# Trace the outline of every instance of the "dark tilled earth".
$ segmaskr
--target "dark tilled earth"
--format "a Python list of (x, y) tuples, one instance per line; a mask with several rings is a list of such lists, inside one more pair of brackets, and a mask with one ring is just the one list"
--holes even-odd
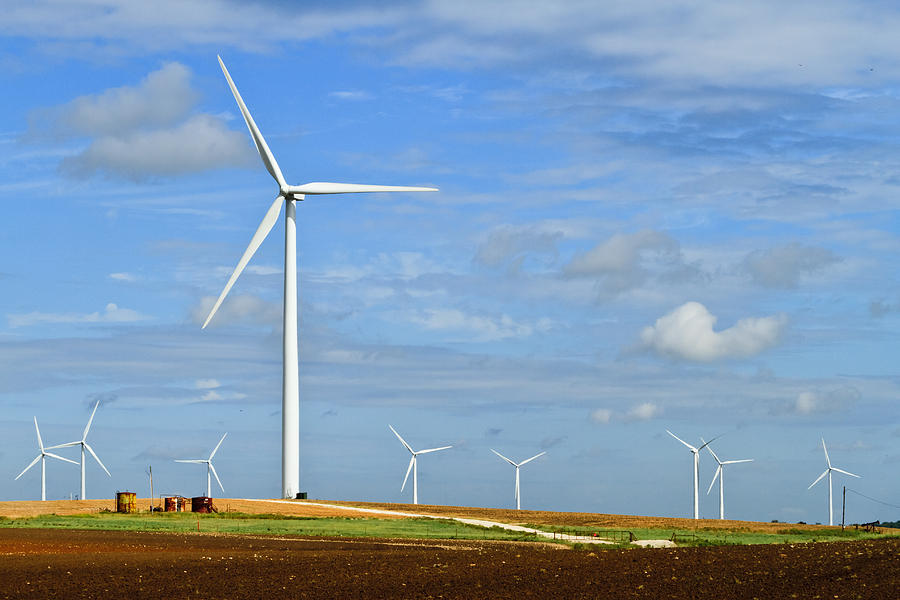
[(764, 598), (838, 598), (895, 599), (900, 597), (900, 544), (898, 540), (673, 549), (573, 550), (530, 543), (450, 541), (370, 540), (311, 538), (280, 538), (190, 534), (22, 529), (0, 529), (0, 598), (148, 598), (152, 597), (255, 598), (666, 598), (683, 599)]

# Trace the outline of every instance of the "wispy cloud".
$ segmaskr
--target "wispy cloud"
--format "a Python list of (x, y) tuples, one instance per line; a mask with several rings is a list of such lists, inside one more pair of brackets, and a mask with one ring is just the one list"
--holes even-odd
[(7, 315), (9, 325), (14, 328), (21, 327), (26, 327), (39, 324), (88, 323), (127, 323), (145, 320), (149, 317), (131, 309), (121, 308), (114, 303), (108, 303), (104, 310), (88, 314), (78, 313), (50, 313), (34, 312), (22, 314), (11, 314)]

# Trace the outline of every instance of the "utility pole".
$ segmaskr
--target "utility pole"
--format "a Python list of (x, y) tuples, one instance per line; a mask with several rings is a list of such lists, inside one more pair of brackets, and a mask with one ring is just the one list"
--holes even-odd
[(842, 499), (842, 519), (841, 526), (843, 532), (845, 525), (845, 519), (846, 497), (846, 486), (843, 486)]
[(152, 471), (152, 465), (150, 465), (148, 471), (149, 475), (150, 489), (150, 511), (152, 516), (153, 508), (153, 504), (154, 496), (153, 492)]

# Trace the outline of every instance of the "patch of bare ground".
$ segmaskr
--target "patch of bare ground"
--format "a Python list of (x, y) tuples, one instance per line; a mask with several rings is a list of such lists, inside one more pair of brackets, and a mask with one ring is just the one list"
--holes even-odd
[(29, 529), (0, 529), (0, 598), (140, 598), (144, 597), (261, 598), (637, 598), (706, 599), (739, 598), (838, 598), (895, 599), (900, 588), (900, 541), (895, 539), (809, 544), (711, 547), (699, 548), (562, 551), (535, 544), (483, 542), (366, 540), (283, 537), (274, 538), (107, 531), (72, 531)]

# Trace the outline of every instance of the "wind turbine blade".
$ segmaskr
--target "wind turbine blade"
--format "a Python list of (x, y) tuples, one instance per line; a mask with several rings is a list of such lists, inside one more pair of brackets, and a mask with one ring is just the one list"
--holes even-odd
[(100, 401), (98, 400), (95, 404), (94, 408), (87, 424), (85, 428), (83, 433), (82, 440), (86, 440), (87, 435), (91, 426), (94, 416), (99, 406)]
[(81, 444), (82, 442), (80, 439), (79, 441), (75, 441), (67, 443), (50, 446), (43, 449), (47, 450), (58, 449), (68, 447), (76, 446)]
[(407, 449), (410, 453), (415, 454), (415, 453), (411, 447), (389, 423), (389, 427), (391, 430), (401, 442)]
[(826, 461), (829, 468), (831, 468), (830, 458), (829, 457), (825, 443), (824, 438), (822, 438), (822, 443), (824, 452), (826, 457)]
[(861, 478), (861, 476), (857, 475), (841, 469), (840, 468), (832, 467), (832, 470), (842, 473), (846, 475), (852, 476), (857, 478)]
[(44, 451), (44, 448), (39, 430), (38, 424), (36, 418), (36, 416), (34, 416), (34, 422), (36, 430), (38, 442), (39, 442), (39, 446), (42, 452)]
[(85, 442), (84, 446), (103, 469), (107, 474), (107, 475), (111, 477), (111, 474), (93, 450), (90, 445)]
[(40, 460), (43, 455), (44, 454), (40, 454), (14, 479), (17, 480), (23, 475)]
[(217, 56), (221, 68), (227, 80), (229, 86), (238, 105), (262, 160), (271, 176), (275, 179), (278, 184), (280, 189), (284, 190), (287, 186), (281, 171), (277, 163), (266, 142), (254, 121), (223, 62), (221, 57)]
[(722, 464), (719, 464), (716, 471), (714, 476), (708, 489), (707, 494), (709, 494), (715, 483), (715, 482), (720, 475), (722, 470)]
[[(714, 458), (719, 465), (723, 464), (723, 463), (715, 453), (709, 445), (706, 445), (706, 448), (709, 452)], [(701, 438), (701, 441), (703, 441), (703, 438)], [(704, 444), (706, 444), (705, 441)]]
[(491, 451), (504, 460), (515, 467), (516, 466), (518, 466), (515, 462), (501, 454), (492, 448)]
[(547, 453), (544, 451), (536, 455), (521, 462), (518, 466), (521, 466)]
[(434, 452), (447, 449), (452, 448), (452, 446), (446, 446), (442, 447), (422, 450), (415, 452), (416, 456), (417, 455)]
[(213, 457), (221, 445), (227, 435), (227, 431), (222, 437), (216, 446), (213, 450), (209, 457), (209, 460), (212, 460)]
[(734, 464), (741, 463), (752, 462), (755, 460), (753, 459), (741, 459), (739, 460), (735, 460), (725, 461), (721, 464)]
[(225, 492), (224, 488), (215, 469), (214, 465), (210, 462), (209, 461), (208, 465), (223, 493)]
[(405, 488), (405, 484), (412, 469), (415, 461), (415, 455), (414, 453), (410, 460), (407, 471), (401, 486), (401, 493)]
[(824, 470), (824, 472), (807, 488), (810, 489), (815, 485), (827, 475), (830, 469), (831, 468)]
[(708, 441), (703, 443), (697, 450), (702, 450), (705, 446), (706, 448), (710, 444), (717, 439), (719, 439), (723, 435), (719, 435), (715, 437)]
[(205, 464), (207, 461), (203, 459), (174, 459), (174, 462), (184, 463), (201, 464)]
[(438, 188), (411, 186), (393, 186), (358, 184), (324, 182), (313, 182), (298, 186), (287, 186), (287, 192), (293, 194), (309, 194), (307, 195), (328, 194), (358, 193), (381, 192), (427, 192), (438, 191)]
[(63, 461), (68, 462), (74, 464), (80, 464), (77, 462), (60, 456), (49, 452), (45, 452), (44, 455)]
[(684, 441), (677, 436), (675, 434), (668, 430), (666, 430), (671, 436), (693, 451), (695, 452), (699, 450), (698, 449)]
[(202, 327), (202, 329), (206, 327), (216, 312), (233, 285), (247, 264), (273, 227), (278, 218), (285, 196), (279, 195), (275, 200), (268, 210), (232, 274), (209, 314)]

